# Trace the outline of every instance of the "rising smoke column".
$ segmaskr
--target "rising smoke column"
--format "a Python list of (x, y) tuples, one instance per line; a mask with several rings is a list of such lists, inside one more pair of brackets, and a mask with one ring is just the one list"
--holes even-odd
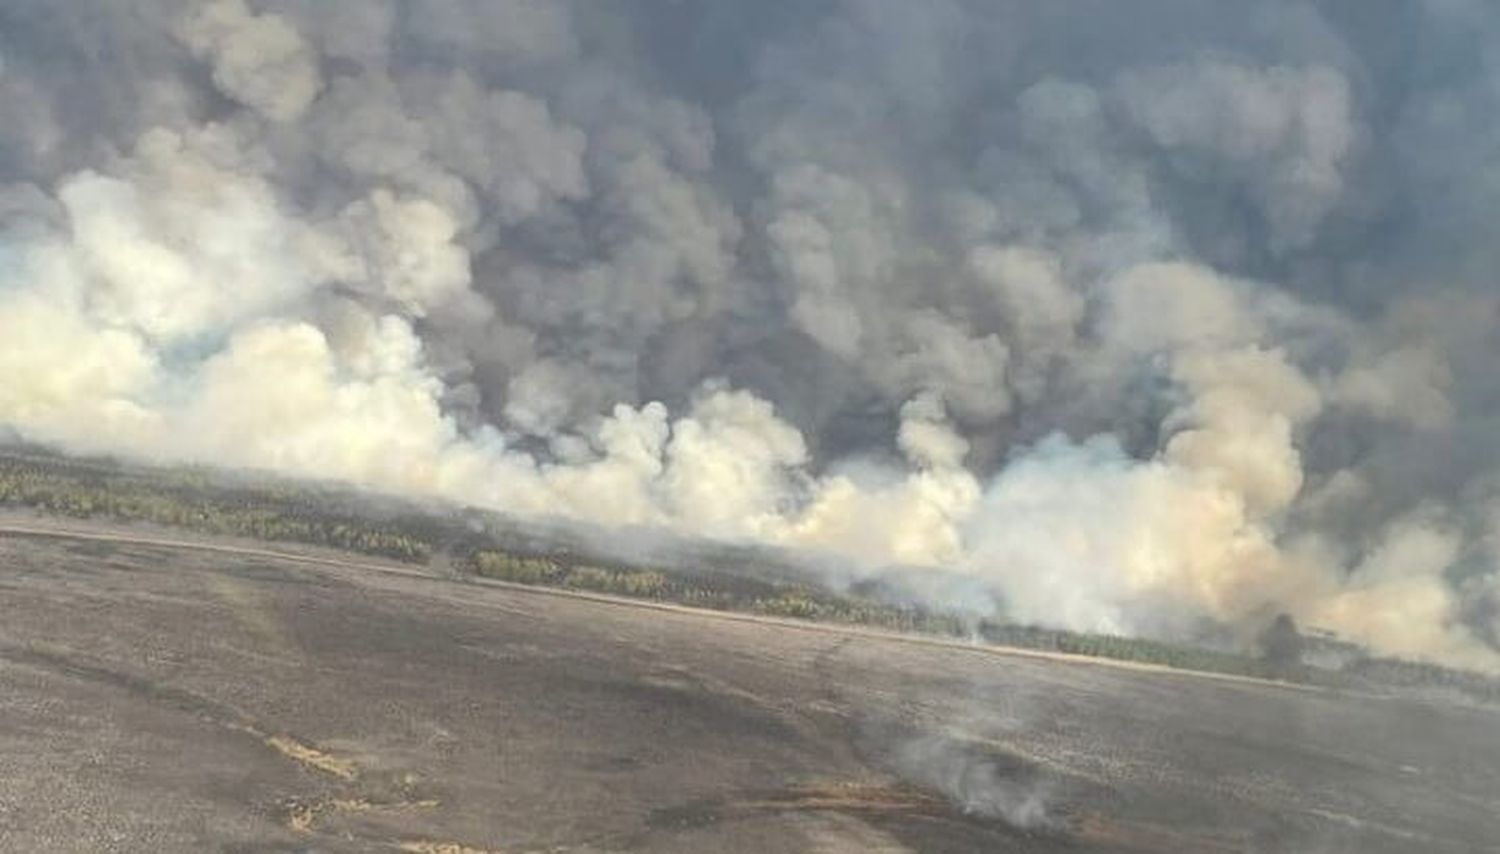
[(1132, 4), (866, 0), (601, 4), (560, 0), (11, 0), (0, 13), (0, 424), (69, 448), (314, 475), (500, 509), (806, 548), (860, 561), (939, 566), (985, 594), (946, 604), (1071, 628), (1182, 637), (1211, 624), (1252, 632), (1279, 611), (1397, 654), (1495, 670), (1500, 627), (1497, 303), (1495, 242), (1499, 13), (1485, 2), (1278, 2), (1231, 10), (1176, 0)]

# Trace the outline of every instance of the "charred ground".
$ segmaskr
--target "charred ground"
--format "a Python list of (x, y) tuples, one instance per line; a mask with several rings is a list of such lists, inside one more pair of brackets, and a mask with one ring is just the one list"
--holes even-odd
[(286, 557), (127, 542), (128, 533), (95, 525), (92, 540), (63, 534), (0, 536), (0, 847), (8, 850), (825, 851), (1457, 851), (1484, 850), (1500, 832), (1500, 717), (1492, 709), (1001, 653), (826, 625), (793, 623), (488, 584), (400, 564), (301, 549)]

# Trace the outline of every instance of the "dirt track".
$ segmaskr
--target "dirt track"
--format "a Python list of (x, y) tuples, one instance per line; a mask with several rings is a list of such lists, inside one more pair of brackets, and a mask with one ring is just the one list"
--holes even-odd
[[(64, 534), (30, 522), (0, 533), (0, 850), (823, 851), (1119, 850), (1332, 851), (1499, 851), (1500, 817), (1500, 715), (1487, 710), (1367, 698), (991, 651), (856, 632), (459, 581), (366, 561), (102, 530)], [(1041, 821), (1021, 830), (992, 815)]]

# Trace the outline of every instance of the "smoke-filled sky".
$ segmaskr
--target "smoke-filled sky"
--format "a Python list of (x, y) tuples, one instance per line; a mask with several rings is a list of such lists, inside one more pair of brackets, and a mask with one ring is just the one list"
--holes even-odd
[(934, 565), (989, 593), (966, 608), (1076, 629), (1182, 637), (1214, 624), (1250, 632), (1280, 611), (1392, 654), (1496, 670), (1500, 655), (1500, 7), (1486, 0), (1205, 3), (1194, 0), (407, 0), (3, 0), (0, 4), (0, 421), (27, 438), (77, 450), (265, 469), (548, 516), (803, 548), (875, 565)]

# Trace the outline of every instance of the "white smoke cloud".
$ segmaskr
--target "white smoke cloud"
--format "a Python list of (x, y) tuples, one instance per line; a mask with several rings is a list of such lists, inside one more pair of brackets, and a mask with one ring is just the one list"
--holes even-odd
[[(1280, 610), (1397, 654), (1496, 669), (1493, 573), (1464, 569), (1488, 544), (1474, 482), (1500, 467), (1489, 437), (1498, 400), (1491, 241), (1478, 239), (1500, 206), (1480, 145), (1497, 89), (1489, 79), (1406, 82), (1367, 35), (1320, 13), (1230, 12), (1227, 25), (1144, 7), (1073, 20), (983, 2), (782, 4), (757, 12), (716, 0), (673, 15), (640, 2), (236, 0), (115, 7), (92, 0), (61, 0), (76, 16), (21, 15), (0, 38), (0, 212), (0, 424), (70, 447), (278, 470), (500, 508), (818, 550), (863, 563), (939, 566), (981, 593), (950, 605), (1043, 624), (1177, 637), (1209, 621), (1246, 633)], [(1500, 21), (1477, 5), (1460, 28), (1448, 12), (1414, 13), (1414, 37), (1462, 49), (1462, 29), (1500, 32)], [(1150, 18), (1159, 37), (1137, 43), (1119, 16)]]
[[(153, 354), (137, 335), (119, 329), (100, 329), (83, 319), (64, 302), (74, 297), (59, 287), (50, 293), (8, 294), (0, 300), (0, 338), (6, 342), (0, 349), (0, 373), (6, 378), (0, 396), (0, 418), (46, 436), (67, 437), (70, 426), (87, 424), (92, 429), (111, 429), (120, 421), (133, 422), (149, 418), (149, 414), (136, 400), (149, 391), (158, 365)], [(64, 262), (54, 259), (39, 259), (37, 274), (68, 275)]]
[(296, 260), (308, 235), (280, 215), (273, 191), (261, 178), (236, 169), (240, 155), (211, 129), (195, 141), (164, 129), (145, 134), (117, 177), (86, 171), (63, 180), (56, 193), (67, 215), (75, 257), (92, 284), (87, 293), (91, 310), (106, 323), (130, 327), (162, 342), (219, 331), (299, 297), (313, 285)]
[(254, 109), (273, 121), (288, 122), (298, 119), (317, 96), (322, 86), (317, 59), (297, 29), (279, 15), (254, 13), (243, 0), (214, 0), (198, 7), (181, 21), (176, 33), (195, 55), (211, 64), (214, 82), (224, 94)]
[(1363, 556), (1347, 583), (1311, 604), (1305, 612), (1306, 618), (1360, 642), (1374, 645), (1392, 654), (1423, 659), (1434, 659), (1484, 670), (1494, 670), (1494, 651), (1459, 623), (1460, 605), (1457, 592), (1441, 577), (1460, 556), (1463, 536), (1446, 521), (1419, 511), (1391, 526), (1373, 549)]
[(338, 227), (342, 237), (343, 257), (328, 260), (339, 270), (335, 277), (345, 284), (369, 290), (401, 306), (408, 314), (422, 316), (430, 307), (466, 290), (471, 282), (471, 262), (466, 250), (454, 242), (460, 229), (448, 210), (425, 199), (400, 199), (388, 190), (376, 190), (367, 198), (351, 204), (340, 215)]

